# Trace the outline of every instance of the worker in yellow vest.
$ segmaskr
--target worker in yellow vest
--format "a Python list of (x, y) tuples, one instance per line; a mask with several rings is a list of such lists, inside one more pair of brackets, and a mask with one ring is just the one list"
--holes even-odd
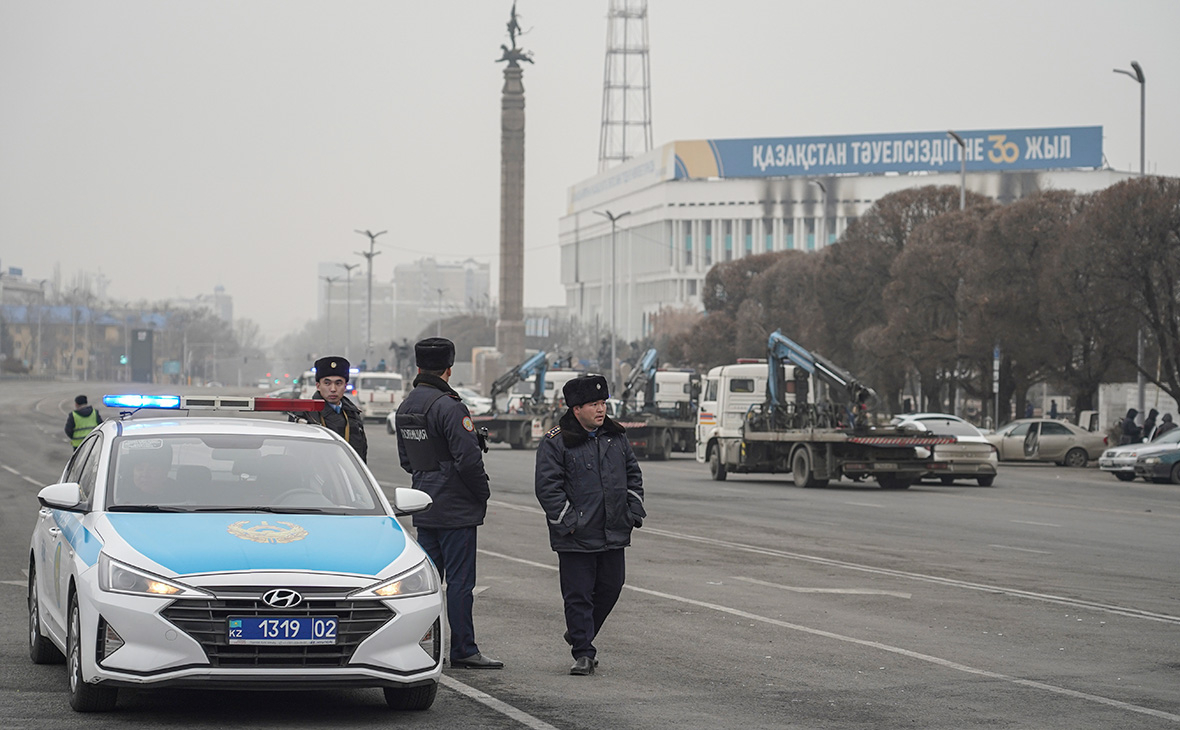
[(102, 417), (88, 402), (87, 395), (80, 395), (75, 398), (75, 409), (68, 415), (64, 430), (74, 449), (78, 447), (95, 427), (103, 421)]

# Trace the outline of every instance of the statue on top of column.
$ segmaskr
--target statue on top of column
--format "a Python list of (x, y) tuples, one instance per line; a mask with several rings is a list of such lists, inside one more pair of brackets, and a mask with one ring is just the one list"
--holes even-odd
[(510, 66), (518, 66), (519, 61), (533, 62), (532, 53), (517, 47), (517, 36), (525, 34), (518, 21), (518, 16), (516, 10), (516, 4), (514, 0), (507, 26), (508, 32), (512, 46), (501, 44), (502, 56), (497, 62), (508, 61)]

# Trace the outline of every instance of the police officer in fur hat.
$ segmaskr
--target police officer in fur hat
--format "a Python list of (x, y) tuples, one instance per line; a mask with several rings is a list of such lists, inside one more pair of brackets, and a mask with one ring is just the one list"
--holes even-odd
[(419, 543), (432, 560), (447, 584), (446, 608), (450, 631), (450, 666), (473, 669), (502, 669), (503, 662), (484, 656), (476, 643), (472, 612), (476, 572), (477, 527), (483, 523), (490, 494), (488, 478), (483, 466), (481, 446), (469, 411), (449, 384), (456, 351), (451, 340), (435, 337), (419, 341), (414, 348), (418, 372), (413, 389), (398, 408), (395, 420), (399, 456), (402, 467), (412, 474), (412, 486), (429, 494), (433, 503), (429, 510), (412, 515)]
[(310, 411), (291, 414), (289, 420), (321, 425), (339, 434), (351, 445), (363, 461), (367, 461), (367, 442), (362, 415), (359, 409), (345, 394), (350, 375), (350, 362), (341, 356), (329, 356), (317, 360), (314, 365), (317, 392), (312, 398), (326, 401), (323, 411)]
[(552, 549), (558, 553), (560, 586), (563, 598), (566, 627), (564, 638), (575, 661), (570, 670), (570, 675), (592, 675), (599, 662), (593, 642), (620, 595), (625, 579), (624, 549), (630, 545), (631, 530), (641, 526), (646, 515), (641, 471), (623, 427), (606, 415), (607, 381), (602, 375), (588, 375), (568, 381), (562, 389), (568, 410), (541, 442), (536, 455), (535, 492), (547, 518)]

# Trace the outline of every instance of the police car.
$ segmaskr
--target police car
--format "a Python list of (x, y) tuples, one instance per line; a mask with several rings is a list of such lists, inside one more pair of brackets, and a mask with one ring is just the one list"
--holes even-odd
[[(291, 690), (332, 687), (381, 687), (391, 709), (425, 710), (434, 702), (442, 664), (440, 579), (433, 565), (395, 517), (429, 509), (430, 496), (412, 489), (397, 489), (391, 507), (371, 473), (342, 438), (326, 429), (302, 424), (240, 417), (185, 417), (176, 412), (172, 417), (110, 420), (97, 427), (74, 453), (58, 483), (44, 488), (30, 546), (28, 599), (30, 654), (33, 663), (66, 662), (71, 707), (82, 712), (113, 709), (120, 688), (182, 687)], [(142, 408), (297, 411), (320, 409), (324, 401), (202, 396), (106, 396), (103, 404), (132, 411)]]

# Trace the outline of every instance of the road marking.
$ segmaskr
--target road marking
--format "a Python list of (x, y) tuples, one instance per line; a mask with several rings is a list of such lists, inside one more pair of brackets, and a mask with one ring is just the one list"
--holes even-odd
[(1057, 527), (1061, 527), (1061, 525), (1059, 524), (1040, 522), (1020, 520), (1010, 520), (1010, 522), (1020, 524), (1024, 524), (1036, 526)]
[(475, 688), (461, 682), (443, 673), (440, 677), (440, 683), (446, 687), (478, 702), (534, 730), (558, 730), (555, 727), (519, 709)]
[(21, 476), (20, 472), (13, 468), (7, 465), (0, 464), (0, 468), (1, 468), (17, 476)]
[(36, 485), (40, 486), (43, 484), (38, 480), (33, 478), (25, 475), (21, 475), (21, 478), (30, 483)]
[(989, 547), (1000, 549), (1010, 550), (1038, 554), (1050, 555), (1052, 553), (1048, 551), (1036, 550), (996, 544), (991, 544)]
[[(813, 563), (852, 570), (996, 594), (1001, 594), (1038, 601), (1105, 612), (1130, 617), (1175, 624), (1180, 624), (1180, 616), (1158, 613), (1111, 604), (1105, 604), (1050, 594), (1043, 594), (1015, 588), (984, 584), (892, 569), (883, 568), (811, 555), (761, 547), (718, 539), (686, 534), (646, 526), (640, 531), (645, 534), (735, 550), (760, 555)], [(540, 508), (508, 504), (497, 500), (490, 500), (489, 505), (536, 514), (544, 514)]]
[(871, 503), (857, 502), (845, 501), (844, 504), (855, 506), (859, 506), (877, 508), (882, 508), (885, 506), (881, 504)]
[[(816, 636), (876, 649), (958, 671), (1100, 704), (1173, 721), (1180, 721), (1180, 716), (1114, 699), (1033, 680), (1025, 679), (974, 667), (938, 657), (874, 641), (867, 640), (767, 617), (726, 606), (626, 584), (625, 589), (654, 597), (712, 610), (734, 616)], [(526, 565), (557, 571), (557, 566), (541, 564), (537, 562), (487, 550), (479, 549), (482, 554)]]
[(4, 584), (24, 587), (27, 585), (27, 581), (15, 581), (5, 580), (0, 582), (0, 584)]
[(822, 588), (789, 586), (736, 575), (733, 579), (750, 583), (798, 593), (822, 593), (864, 595), (882, 595), (910, 599), (912, 594), (903, 592), (873, 589), (849, 588)]
[(751, 491), (752, 490), (733, 487), (720, 487), (718, 491), (730, 492), (745, 495), (752, 495), (755, 493)]

